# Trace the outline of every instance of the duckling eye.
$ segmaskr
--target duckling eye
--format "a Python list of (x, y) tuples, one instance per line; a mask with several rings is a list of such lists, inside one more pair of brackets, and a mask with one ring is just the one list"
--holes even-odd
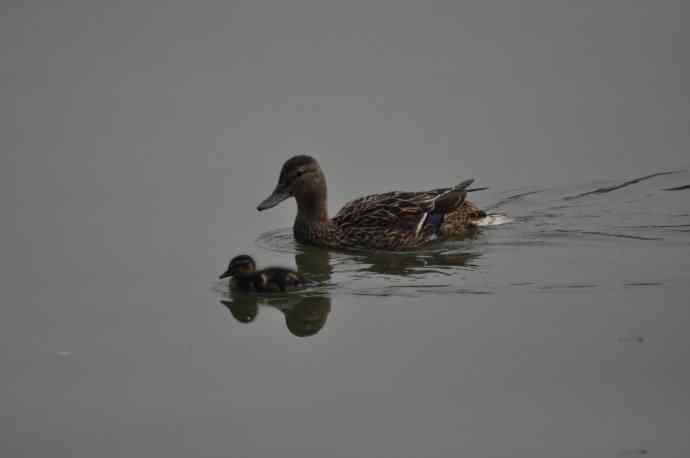
[(298, 170), (296, 173), (296, 178), (298, 178), (304, 174), (305, 172), (305, 170)]

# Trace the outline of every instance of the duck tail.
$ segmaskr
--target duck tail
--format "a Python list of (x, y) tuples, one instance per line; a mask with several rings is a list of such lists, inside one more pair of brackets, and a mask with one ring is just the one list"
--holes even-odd
[(483, 187), (480, 187), (468, 189), (465, 190), (465, 192), (474, 192), (486, 190), (491, 189), (487, 186)]
[(479, 191), (488, 190), (489, 188), (488, 186), (469, 188), (470, 185), (474, 183), (475, 179), (470, 179), (462, 182), (450, 189), (449, 191), (464, 191), (468, 193), (471, 192), (475, 192)]
[(463, 203), (468, 192), (474, 192), (489, 189), (486, 187), (468, 188), (474, 183), (475, 179), (468, 179), (448, 189), (434, 197), (429, 203), (429, 208), (424, 212), (416, 226), (415, 235), (418, 237), (425, 225), (432, 225), (435, 231), (438, 229), (443, 221), (443, 217), (446, 213), (455, 209)]
[(445, 213), (458, 207), (465, 200), (467, 193), (472, 192), (480, 191), (488, 189), (488, 187), (480, 187), (470, 188), (468, 187), (474, 183), (475, 179), (468, 179), (434, 197), (431, 201), (429, 211), (437, 213)]
[(464, 181), (463, 181), (450, 189), (449, 191), (462, 191), (467, 189), (470, 185), (474, 183), (475, 179), (469, 179)]

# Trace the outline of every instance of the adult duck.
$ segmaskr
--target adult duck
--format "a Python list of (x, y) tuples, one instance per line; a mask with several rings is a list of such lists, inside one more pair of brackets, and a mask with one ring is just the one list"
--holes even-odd
[(298, 242), (332, 248), (397, 250), (416, 247), (434, 239), (463, 235), (475, 227), (476, 222), (487, 214), (466, 199), (466, 193), (486, 188), (468, 189), (474, 180), (467, 180), (453, 187), (419, 192), (390, 192), (362, 197), (348, 203), (330, 220), (327, 209), (327, 188), (325, 176), (316, 160), (308, 155), (297, 155), (285, 162), (281, 170), (277, 186), (271, 195), (257, 206), (259, 211), (271, 208), (291, 197), (296, 198), (298, 211), (293, 228), (294, 237)]

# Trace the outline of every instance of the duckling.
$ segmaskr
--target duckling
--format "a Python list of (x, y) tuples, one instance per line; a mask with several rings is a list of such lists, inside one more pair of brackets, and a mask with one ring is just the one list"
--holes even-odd
[(467, 192), (483, 190), (487, 188), (468, 188), (475, 180), (466, 180), (453, 187), (417, 192), (396, 191), (362, 197), (349, 202), (333, 218), (329, 218), (327, 208), (327, 189), (325, 176), (316, 160), (308, 155), (298, 155), (285, 162), (281, 170), (277, 186), (271, 195), (257, 206), (259, 211), (271, 208), (293, 196), (297, 202), (297, 214), (293, 228), (294, 237), (298, 242), (332, 248), (394, 250), (416, 247), (434, 239), (469, 234), (476, 226), (476, 222), (488, 215), (466, 199)]
[(279, 291), (284, 292), (290, 289), (297, 289), (305, 286), (309, 283), (304, 277), (297, 272), (290, 269), (278, 267), (271, 267), (256, 271), (256, 264), (253, 258), (247, 255), (240, 255), (235, 257), (231, 260), (227, 269), (219, 278), (221, 279), (233, 277), (235, 285), (242, 291), (269, 292)]

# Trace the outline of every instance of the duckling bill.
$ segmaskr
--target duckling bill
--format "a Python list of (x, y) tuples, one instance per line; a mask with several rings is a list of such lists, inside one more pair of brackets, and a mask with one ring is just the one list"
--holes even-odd
[(232, 277), (236, 286), (241, 290), (247, 292), (284, 292), (289, 290), (301, 288), (307, 285), (308, 281), (296, 271), (290, 269), (279, 267), (270, 267), (260, 270), (256, 270), (256, 264), (253, 258), (247, 255), (239, 255), (231, 260), (226, 271), (218, 277), (221, 279)]

